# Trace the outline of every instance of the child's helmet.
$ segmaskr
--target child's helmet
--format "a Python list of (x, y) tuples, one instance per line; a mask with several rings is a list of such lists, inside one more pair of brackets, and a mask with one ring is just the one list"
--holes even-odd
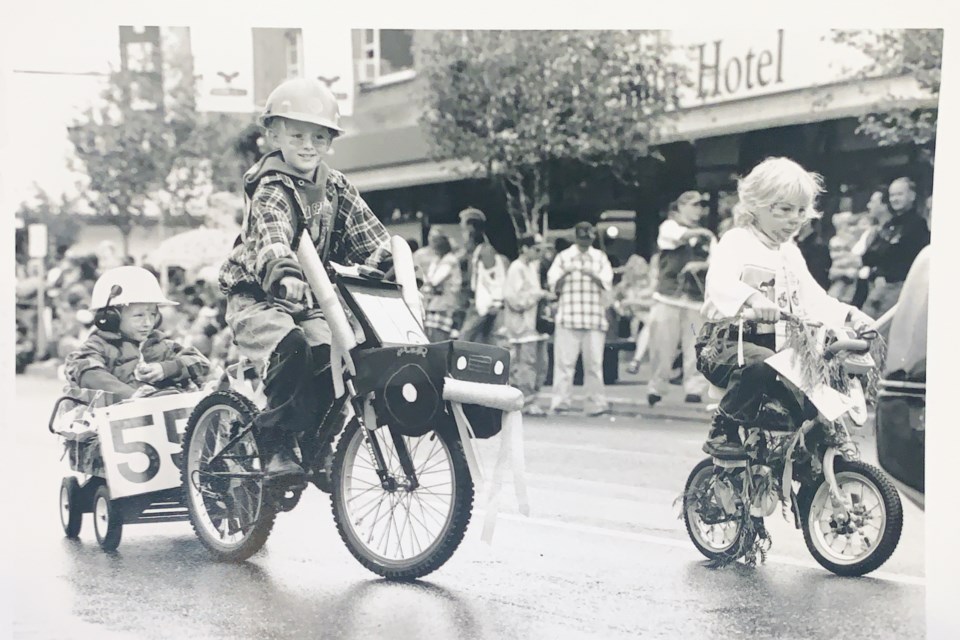
[(165, 305), (176, 305), (177, 303), (166, 298), (155, 276), (149, 271), (143, 268), (135, 266), (121, 266), (109, 270), (102, 274), (96, 281), (92, 292), (90, 310), (96, 310), (113, 306), (119, 306), (137, 303), (151, 303)]
[(318, 80), (306, 78), (293, 78), (282, 83), (272, 91), (267, 100), (260, 118), (261, 125), (265, 125), (270, 117), (282, 117), (294, 120), (316, 124), (329, 128), (337, 134), (344, 133), (339, 124), (340, 120), (339, 106), (333, 93), (328, 86)]

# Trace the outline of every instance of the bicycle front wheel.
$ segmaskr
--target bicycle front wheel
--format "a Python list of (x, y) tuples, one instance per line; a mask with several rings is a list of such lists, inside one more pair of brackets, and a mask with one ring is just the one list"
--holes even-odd
[[(443, 565), (452, 555), (462, 540), (471, 516), (474, 488), (462, 446), (452, 429), (430, 432), (421, 437), (399, 437), (413, 462), (417, 483), (412, 487), (402, 469), (396, 446), (387, 426), (370, 432), (353, 420), (346, 428), (338, 444), (333, 467), (332, 510), (340, 536), (355, 558), (372, 572), (391, 580), (411, 580), (425, 576)], [(375, 438), (386, 462), (386, 482), (382, 482), (367, 438)]]

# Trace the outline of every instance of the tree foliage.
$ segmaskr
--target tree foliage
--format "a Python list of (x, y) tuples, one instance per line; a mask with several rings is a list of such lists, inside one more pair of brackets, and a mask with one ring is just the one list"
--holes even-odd
[[(76, 240), (80, 232), (81, 224), (75, 214), (75, 202), (65, 195), (61, 196), (59, 201), (55, 201), (50, 195), (39, 188), (33, 200), (21, 203), (15, 217), (23, 221), (25, 225), (40, 223), (47, 226), (48, 255), (55, 255), (58, 248), (71, 246)], [(18, 253), (22, 247), (17, 247)]]
[(153, 207), (163, 217), (195, 214), (203, 209), (208, 196), (215, 190), (235, 188), (239, 180), (238, 160), (230, 147), (242, 126), (223, 114), (209, 115), (198, 113), (196, 106), (196, 84), (188, 58), (174, 58), (165, 66), (163, 88), (143, 82), (142, 76), (122, 71), (111, 73), (99, 103), (88, 109), (67, 131), (79, 164), (89, 179), (87, 199), (92, 209), (119, 229), (123, 237), (125, 254), (132, 229), (141, 222)]
[(654, 146), (670, 126), (670, 113), (677, 108), (677, 90), (684, 77), (683, 67), (668, 60), (669, 45), (653, 32), (569, 31), (447, 31), (433, 33), (419, 49), (419, 73), (424, 80), (422, 125), (427, 133), (435, 159), (464, 159), (493, 179), (505, 195), (507, 207), (518, 233), (536, 230), (541, 214), (548, 209), (552, 160), (572, 160), (596, 167), (608, 167), (619, 180), (631, 182), (639, 160), (656, 154)]
[[(942, 57), (943, 31), (939, 29), (889, 29), (885, 30), (839, 30), (834, 33), (835, 41), (857, 48), (871, 60), (859, 73), (860, 77), (871, 77), (879, 75), (907, 75), (915, 79), (919, 87), (935, 98), (939, 97)], [(858, 133), (870, 136), (882, 146), (910, 143), (922, 147), (932, 157), (937, 126), (937, 107), (919, 107), (900, 96), (890, 94), (859, 119)]]

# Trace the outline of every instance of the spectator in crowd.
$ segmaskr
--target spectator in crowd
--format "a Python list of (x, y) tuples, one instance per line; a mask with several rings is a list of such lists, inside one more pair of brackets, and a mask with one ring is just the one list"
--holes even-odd
[[(424, 278), (429, 273), (431, 267), (440, 257), (436, 244), (436, 238), (442, 234), (440, 228), (433, 226), (428, 232), (427, 244), (413, 252), (413, 258), (414, 266)], [(449, 238), (446, 238), (448, 247), (450, 244)]]
[(640, 365), (646, 354), (649, 341), (649, 314), (653, 301), (654, 283), (649, 265), (643, 257), (635, 254), (630, 256), (626, 263), (621, 281), (614, 287), (614, 309), (619, 315), (630, 317), (631, 335), (637, 343), (634, 354), (627, 368), (628, 372), (632, 374), (638, 373)]
[(659, 226), (657, 244), (659, 253), (656, 291), (653, 295), (654, 302), (650, 314), (650, 350), (652, 371), (647, 391), (648, 405), (653, 406), (660, 401), (670, 379), (678, 345), (682, 348), (683, 384), (686, 402), (700, 403), (707, 383), (696, 369), (695, 341), (703, 322), (700, 313), (704, 292), (704, 281), (709, 253), (717, 241), (712, 233), (700, 224), (706, 210), (704, 197), (698, 191), (686, 191), (679, 196), (672, 206), (669, 218)]
[(828, 248), (830, 256), (830, 267), (828, 273), (830, 295), (846, 303), (850, 303), (855, 295), (858, 273), (862, 265), (859, 256), (853, 253), (853, 248), (857, 243), (863, 232), (867, 223), (867, 215), (846, 211), (833, 214), (832, 223), (835, 231), (834, 236), (828, 241)]
[(830, 282), (829, 273), (832, 262), (829, 247), (823, 237), (822, 222), (820, 218), (811, 218), (804, 223), (797, 235), (796, 242), (806, 262), (810, 272), (821, 287), (827, 290)]
[(459, 212), (460, 222), (463, 233), (467, 259), (467, 275), (472, 297), (467, 308), (460, 335), (464, 340), (483, 343), (493, 343), (499, 313), (503, 306), (503, 284), (506, 276), (507, 260), (493, 248), (485, 234), (486, 215), (478, 209), (471, 207)]
[(602, 370), (604, 344), (608, 321), (606, 316), (607, 294), (612, 288), (613, 271), (609, 261), (603, 252), (591, 246), (597, 236), (593, 224), (581, 222), (575, 226), (575, 245), (559, 253), (548, 271), (548, 284), (558, 297), (554, 347), (554, 393), (550, 408), (551, 413), (568, 412), (574, 372), (578, 357), (582, 355), (583, 362), (584, 384), (587, 394), (587, 413), (592, 416), (608, 413), (610, 409), (605, 394)]
[(430, 247), (437, 257), (428, 264), (425, 280), (422, 289), (425, 299), (425, 319), (424, 324), (427, 337), (432, 343), (448, 339), (453, 329), (454, 313), (460, 304), (460, 291), (462, 283), (462, 276), (458, 258), (453, 252), (449, 237), (438, 231), (430, 235)]
[(886, 189), (880, 188), (873, 192), (867, 204), (867, 214), (864, 219), (860, 236), (856, 243), (851, 247), (850, 252), (855, 258), (858, 267), (854, 295), (849, 302), (854, 306), (861, 308), (865, 302), (873, 280), (873, 269), (863, 265), (862, 258), (873, 238), (886, 223), (893, 217), (888, 204)]
[(873, 268), (874, 281), (863, 307), (867, 315), (877, 318), (895, 305), (907, 273), (919, 251), (930, 242), (930, 233), (926, 222), (919, 212), (915, 185), (911, 179), (902, 177), (892, 181), (887, 192), (893, 216), (879, 230), (868, 244), (862, 258), (863, 265)]
[(539, 265), (543, 244), (537, 236), (528, 234), (519, 238), (520, 256), (508, 267), (504, 288), (504, 302), (502, 333), (509, 343), (511, 352), (510, 383), (524, 393), (524, 412), (528, 415), (545, 415), (544, 411), (535, 403), (537, 393), (543, 385), (547, 360), (546, 345), (536, 328), (539, 302), (553, 296), (542, 288), (539, 276)]

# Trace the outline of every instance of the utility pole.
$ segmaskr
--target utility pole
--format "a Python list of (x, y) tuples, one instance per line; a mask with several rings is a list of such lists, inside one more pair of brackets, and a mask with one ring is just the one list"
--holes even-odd
[(47, 314), (45, 297), (46, 283), (45, 260), (48, 248), (47, 228), (45, 224), (39, 223), (28, 224), (28, 256), (30, 260), (30, 267), (31, 275), (38, 278), (37, 300), (36, 337), (35, 347), (38, 358), (42, 358), (47, 352)]

